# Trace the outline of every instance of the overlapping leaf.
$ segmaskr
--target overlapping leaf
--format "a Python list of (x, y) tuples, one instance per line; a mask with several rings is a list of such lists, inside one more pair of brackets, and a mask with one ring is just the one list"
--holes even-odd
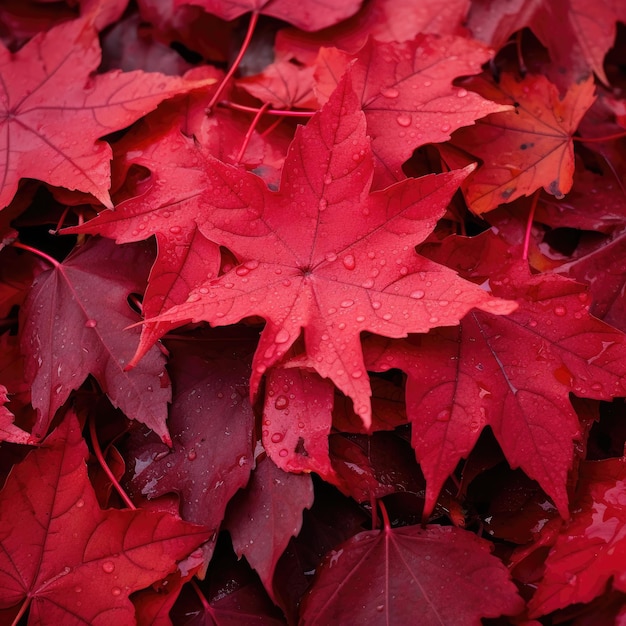
[(430, 526), (426, 527), (408, 526), (360, 533), (328, 554), (304, 603), (301, 621), (302, 626), (347, 623), (382, 625), (405, 623), (408, 615), (419, 616), (419, 623), (424, 626), (458, 623), (470, 626), (479, 626), (482, 617), (495, 617), (505, 614), (514, 615), (522, 610), (523, 603), (501, 562), (489, 554), (489, 544), (470, 533), (453, 527)]
[[(238, 490), (247, 484), (253, 462), (253, 414), (247, 398), (250, 348), (246, 359), (246, 343), (230, 354), (212, 347), (210, 339), (201, 339), (193, 346), (173, 343), (170, 366), (176, 391), (172, 402), (169, 423), (173, 446), (170, 450), (163, 444), (139, 435), (134, 439), (132, 448), (135, 459), (135, 473), (131, 482), (132, 489), (151, 499), (169, 493), (178, 493), (181, 497), (181, 514), (183, 519), (201, 524), (215, 531), (219, 528), (228, 502)], [(226, 340), (216, 335), (213, 339), (219, 346)]]
[(60, 25), (48, 32), (35, 37), (14, 56), (2, 46), (0, 50), (0, 72), (3, 87), (0, 96), (0, 108), (3, 112), (0, 124), (0, 209), (8, 205), (16, 191), (20, 178), (33, 177), (53, 185), (90, 193), (106, 206), (112, 206), (109, 194), (111, 149), (104, 141), (96, 141), (103, 136), (126, 127), (153, 109), (166, 98), (212, 84), (214, 79), (193, 81), (156, 74), (111, 72), (103, 75), (89, 76), (97, 69), (101, 56), (97, 36), (89, 21), (75, 20)]
[(349, 17), (358, 10), (362, 0), (346, 0), (340, 3), (330, 3), (325, 0), (175, 0), (175, 5), (179, 7), (185, 5), (195, 5), (200, 6), (205, 10), (225, 20), (233, 20), (249, 12), (259, 13), (283, 20), (306, 31), (313, 31), (330, 26)]
[(134, 350), (132, 336), (138, 338), (138, 329), (125, 330), (137, 320), (126, 299), (132, 294), (143, 292), (151, 260), (149, 250), (143, 246), (116, 246), (112, 241), (93, 239), (52, 269), (38, 276), (21, 311), (21, 344), (25, 359), (25, 377), (32, 387), (32, 404), (40, 413), (32, 434), (37, 440), (44, 436), (57, 410), (67, 399), (71, 391), (78, 388), (89, 374), (93, 375), (115, 406), (119, 406), (128, 417), (136, 419), (151, 428), (165, 441), (169, 441), (166, 420), (171, 391), (164, 358), (155, 346), (136, 369), (125, 371)]
[(24, 603), (30, 603), (29, 625), (46, 625), (87, 623), (96, 626), (106, 626), (114, 622), (128, 624), (134, 623), (134, 607), (127, 596), (157, 581), (175, 569), (177, 561), (185, 557), (208, 538), (209, 533), (202, 527), (186, 523), (166, 513), (135, 511), (100, 510), (87, 476), (87, 451), (76, 417), (70, 413), (39, 449), (35, 450), (21, 463), (14, 467), (0, 495), (0, 608), (5, 609)]
[(626, 555), (626, 460), (622, 458), (596, 462), (588, 462), (583, 466), (578, 487), (577, 508), (570, 522), (561, 532), (546, 561), (546, 572), (530, 604), (530, 614), (534, 617), (543, 615), (572, 604), (587, 603), (601, 595), (609, 584), (616, 590), (626, 593), (626, 578), (623, 565)]
[(302, 511), (313, 504), (313, 485), (310, 475), (284, 472), (268, 458), (259, 459), (247, 487), (232, 500), (225, 525), (231, 535), (235, 551), (239, 557), (243, 555), (258, 574), (270, 597), (274, 597), (272, 581), (277, 562), (284, 551), (291, 537), (298, 534), (302, 525)]
[[(452, 132), (489, 114), (510, 109), (509, 103), (499, 104), (461, 87), (455, 87), (452, 83), (457, 77), (479, 73), (482, 65), (490, 59), (492, 51), (476, 42), (459, 37), (422, 34), (404, 43), (381, 43), (372, 39), (353, 57), (355, 61), (351, 73), (354, 87), (366, 116), (368, 133), (371, 137), (376, 169), (374, 179), (374, 188), (381, 188), (404, 178), (401, 167), (417, 147), (448, 140)], [(318, 73), (319, 91), (327, 94), (330, 87), (334, 87), (350, 57), (333, 49), (322, 51)]]
[(320, 375), (329, 378), (349, 397), (366, 425), (371, 424), (370, 391), (358, 335), (364, 331), (395, 337), (455, 323), (473, 306), (501, 314), (509, 313), (516, 305), (491, 298), (486, 292), (457, 277), (452, 271), (417, 256), (412, 248), (429, 234), (466, 172), (462, 171), (404, 181), (380, 193), (368, 194), (373, 166), (365, 131), (365, 121), (348, 81), (344, 80), (326, 106), (296, 136), (286, 162), (279, 192), (270, 192), (259, 178), (215, 161), (212, 170), (222, 178), (219, 187), (214, 177), (207, 191), (216, 207), (199, 226), (208, 238), (232, 250), (242, 264), (192, 292), (188, 300), (157, 319), (173, 322), (208, 320), (212, 325), (232, 324), (248, 316), (259, 315), (268, 320), (254, 358), (251, 392), (255, 392), (262, 374), (280, 360), (303, 330), (307, 356)]
[(466, 86), (493, 101), (514, 106), (513, 110), (493, 114), (477, 122), (475, 126), (462, 129), (454, 136), (453, 144), (480, 158), (483, 163), (462, 187), (470, 209), (480, 215), (502, 204), (532, 193), (541, 187), (559, 199), (573, 187), (574, 158), (572, 137), (583, 115), (593, 102), (594, 85), (591, 79), (572, 85), (564, 97), (560, 99), (558, 89), (542, 75), (528, 75), (523, 80), (504, 72), (497, 84), (483, 76), (467, 82)]
[(564, 518), (568, 517), (566, 480), (573, 458), (573, 441), (581, 436), (578, 418), (569, 400), (569, 392), (584, 397), (607, 400), (626, 393), (626, 335), (588, 314), (589, 298), (583, 286), (556, 276), (531, 276), (514, 264), (503, 264), (502, 247), (495, 238), (484, 236), (481, 240), (490, 242), (479, 257), (476, 251), (481, 244), (470, 241), (447, 242), (451, 264), (464, 263), (478, 276), (488, 275), (495, 294), (519, 301), (519, 309), (507, 317), (498, 317), (480, 312), (470, 312), (456, 329), (440, 329), (406, 343), (368, 349), (368, 366), (374, 369), (398, 367), (407, 371), (407, 412), (412, 423), (412, 442), (428, 483), (425, 516), (432, 511), (440, 488), (462, 458), (466, 458), (486, 425), (491, 427), (512, 467), (520, 467), (550, 495)]

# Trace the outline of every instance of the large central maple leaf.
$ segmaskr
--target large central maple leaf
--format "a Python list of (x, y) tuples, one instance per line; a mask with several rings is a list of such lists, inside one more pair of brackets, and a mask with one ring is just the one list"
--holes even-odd
[(323, 109), (296, 133), (285, 163), (279, 192), (271, 192), (259, 177), (215, 161), (206, 196), (212, 206), (205, 217), (197, 219), (201, 231), (212, 240), (232, 250), (241, 264), (193, 291), (187, 301), (156, 319), (180, 322), (205, 320), (214, 325), (232, 324), (248, 316), (259, 315), (268, 320), (254, 358), (251, 391), (253, 395), (265, 370), (279, 361), (304, 330), (304, 342), (310, 365), (352, 399), (356, 410), (368, 427), (371, 419), (370, 390), (359, 339), (360, 333), (366, 331), (390, 337), (404, 337), (410, 332), (425, 332), (436, 326), (455, 325), (473, 307), (504, 315), (516, 308), (514, 303), (496, 299), (446, 268), (417, 255), (413, 248), (430, 234), (469, 169), (403, 181), (379, 192), (368, 194), (373, 174), (373, 160), (364, 117), (347, 75)]

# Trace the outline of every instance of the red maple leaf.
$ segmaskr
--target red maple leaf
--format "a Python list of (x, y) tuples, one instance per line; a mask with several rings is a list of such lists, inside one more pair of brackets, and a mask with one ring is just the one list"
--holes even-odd
[(121, 73), (117, 71), (91, 76), (100, 63), (101, 55), (97, 35), (89, 20), (74, 20), (60, 25), (45, 33), (38, 35), (13, 56), (5, 47), (0, 47), (0, 76), (2, 80), (2, 96), (0, 100), (0, 209), (9, 204), (16, 191), (20, 178), (33, 177), (53, 185), (90, 193), (106, 206), (112, 207), (109, 195), (111, 150), (108, 144), (97, 139), (126, 127), (153, 109), (164, 99), (212, 84), (214, 79), (191, 81), (176, 77), (138, 72)]
[(328, 454), (328, 438), (331, 428), (334, 390), (329, 381), (320, 378), (316, 373), (297, 368), (273, 368), (269, 373), (267, 378), (265, 402), (263, 412), (262, 443), (268, 455), (279, 468), (291, 472), (315, 472), (326, 480), (333, 476), (333, 472)]
[(154, 430), (165, 441), (170, 441), (165, 423), (171, 391), (163, 357), (155, 346), (147, 358), (133, 371), (124, 370), (132, 355), (132, 337), (139, 332), (124, 330), (137, 319), (126, 300), (131, 293), (142, 293), (151, 259), (148, 249), (138, 245), (121, 247), (108, 240), (93, 239), (50, 270), (38, 276), (21, 311), (21, 344), (25, 359), (25, 378), (32, 386), (32, 403), (39, 413), (32, 437), (38, 439), (44, 436), (57, 410), (67, 399), (71, 391), (78, 388), (89, 374), (93, 375), (115, 406), (119, 406), (127, 416), (138, 420)]
[(624, 539), (626, 531), (626, 459), (621, 458), (595, 462), (587, 462), (582, 466), (576, 501), (576, 509), (568, 525), (562, 529), (556, 542), (545, 562), (546, 571), (529, 606), (531, 616), (536, 617), (573, 604), (588, 603), (603, 593), (610, 580), (612, 588), (626, 593), (626, 579), (623, 565), (626, 558), (626, 543)]
[(373, 623), (396, 624), (405, 623), (408, 615), (419, 616), (419, 624), (425, 626), (459, 623), (475, 626), (481, 625), (481, 617), (496, 617), (502, 614), (514, 615), (522, 610), (523, 604), (503, 564), (489, 553), (489, 544), (471, 533), (453, 527), (431, 526), (407, 526), (393, 529), (387, 526), (382, 530), (366, 531), (355, 536), (327, 555), (303, 604), (300, 622), (303, 626), (346, 623)]
[(447, 241), (438, 258), (457, 266), (457, 259), (471, 268), (474, 276), (488, 275), (495, 294), (519, 301), (519, 309), (505, 318), (474, 311), (463, 319), (458, 329), (438, 329), (425, 336), (412, 338), (412, 343), (372, 346), (368, 351), (368, 366), (376, 370), (398, 367), (408, 372), (407, 412), (412, 423), (412, 442), (428, 483), (425, 516), (432, 512), (440, 488), (462, 458), (467, 457), (485, 426), (490, 425), (511, 467), (520, 467), (553, 498), (562, 516), (568, 518), (566, 479), (573, 460), (573, 440), (580, 437), (578, 418), (568, 398), (570, 392), (582, 397), (607, 400), (624, 395), (626, 387), (626, 338), (623, 333), (590, 316), (588, 312), (589, 298), (583, 286), (556, 276), (531, 276), (515, 262), (506, 262), (503, 243), (488, 234), (475, 240)]
[(454, 272), (417, 256), (412, 249), (432, 231), (466, 170), (408, 180), (380, 192), (367, 195), (373, 169), (364, 118), (348, 80), (344, 80), (326, 106), (298, 131), (287, 157), (279, 192), (270, 192), (258, 177), (215, 161), (208, 193), (215, 208), (198, 223), (206, 237), (232, 250), (242, 264), (193, 291), (186, 302), (156, 319), (173, 322), (206, 320), (213, 325), (232, 324), (250, 315), (260, 315), (267, 320), (254, 359), (250, 393), (255, 393), (264, 371), (279, 361), (304, 329), (306, 352), (312, 366), (321, 376), (331, 378), (338, 388), (351, 398), (365, 425), (371, 424), (370, 391), (358, 335), (365, 331), (393, 337), (405, 336), (408, 332), (424, 332), (435, 326), (455, 324), (474, 306), (503, 315), (511, 311), (515, 305), (491, 298), (485, 291), (460, 279)]
[(330, 3), (325, 0), (175, 0), (175, 6), (193, 5), (200, 6), (206, 11), (228, 21), (233, 20), (249, 12), (267, 15), (283, 20), (306, 31), (314, 31), (334, 24), (349, 17), (358, 10), (362, 0), (344, 0), (339, 3)]
[[(372, 39), (355, 55), (351, 75), (354, 88), (359, 97), (367, 122), (367, 133), (371, 136), (375, 165), (374, 187), (378, 189), (404, 178), (401, 167), (417, 147), (427, 144), (446, 141), (458, 127), (472, 125), (476, 120), (492, 113), (509, 110), (509, 103), (499, 104), (461, 87), (455, 87), (452, 83), (457, 77), (479, 73), (482, 65), (490, 59), (492, 51), (476, 42), (459, 37), (422, 34), (404, 43), (381, 43)], [(327, 96), (334, 89), (350, 57), (333, 49), (320, 52), (317, 89)]]
[(591, 79), (572, 85), (564, 97), (560, 98), (557, 88), (542, 75), (528, 75), (522, 80), (509, 73), (503, 73), (497, 84), (485, 76), (467, 80), (466, 86), (476, 91), (484, 97), (499, 103), (515, 105), (512, 110), (493, 114), (476, 122), (475, 126), (462, 129), (455, 134), (453, 144), (480, 158), (484, 163), (462, 184), (468, 206), (478, 215), (489, 211), (506, 202), (511, 202), (542, 187), (557, 198), (562, 198), (572, 187), (574, 170), (573, 135), (582, 117), (594, 101), (594, 84)]
[(184, 522), (167, 513), (140, 511), (100, 510), (87, 475), (87, 451), (76, 417), (70, 413), (39, 449), (32, 451), (26, 459), (14, 467), (0, 495), (0, 608), (5, 609), (22, 604), (20, 614), (30, 606), (29, 625), (88, 624), (106, 626), (113, 622), (129, 624), (134, 622), (134, 607), (127, 596), (157, 581), (175, 569), (177, 563), (210, 536), (205, 528)]
[(312, 481), (310, 475), (285, 472), (276, 466), (269, 457), (259, 459), (250, 481), (245, 490), (237, 494), (230, 504), (225, 526), (232, 537), (233, 548), (239, 557), (244, 556), (250, 564), (257, 572), (270, 597), (274, 598), (272, 581), (277, 562), (292, 536), (296, 536), (301, 529), (303, 509), (312, 507), (314, 497)]
[[(229, 335), (214, 333), (210, 338), (200, 337), (195, 345), (189, 347), (188, 342), (170, 342), (172, 353), (169, 364), (175, 390), (168, 423), (172, 438), (171, 448), (142, 433), (135, 433), (130, 449), (135, 460), (135, 472), (130, 484), (133, 491), (149, 498), (155, 498), (168, 493), (178, 493), (181, 498), (180, 512), (183, 519), (217, 530), (224, 516), (226, 506), (235, 493), (248, 483), (253, 462), (253, 414), (247, 398), (247, 386), (252, 348), (247, 342), (231, 353), (210, 346), (224, 344)], [(208, 549), (204, 551), (208, 561), (210, 555)]]

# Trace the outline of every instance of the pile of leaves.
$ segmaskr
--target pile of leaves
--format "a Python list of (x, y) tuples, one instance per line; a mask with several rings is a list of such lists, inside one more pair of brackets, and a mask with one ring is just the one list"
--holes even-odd
[(342, 0), (134, 0), (5, 1), (0, 8), (0, 620), (6, 625), (373, 624), (626, 624), (626, 425), (623, 399), (626, 395), (626, 3), (577, 0)]

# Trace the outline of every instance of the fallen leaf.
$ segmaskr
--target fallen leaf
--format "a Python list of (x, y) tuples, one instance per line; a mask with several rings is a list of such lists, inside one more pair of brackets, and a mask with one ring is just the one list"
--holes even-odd
[(125, 329), (137, 320), (126, 300), (131, 294), (143, 292), (151, 259), (148, 249), (140, 245), (117, 246), (109, 240), (92, 239), (59, 264), (38, 276), (21, 311), (21, 344), (25, 359), (25, 376), (32, 388), (32, 404), (38, 411), (38, 418), (32, 434), (35, 439), (43, 438), (56, 412), (67, 399), (71, 391), (78, 388), (90, 373), (94, 376), (113, 404), (120, 407), (126, 415), (143, 423), (154, 430), (163, 440), (170, 442), (165, 422), (171, 394), (169, 379), (164, 367), (165, 360), (155, 345), (140, 365), (131, 371), (125, 369), (132, 356), (133, 339), (139, 336), (138, 329)]
[(527, 75), (523, 80), (504, 72), (496, 84), (485, 76), (469, 80), (464, 85), (489, 100), (514, 106), (513, 110), (495, 113), (476, 122), (474, 126), (461, 129), (454, 136), (452, 144), (481, 159), (483, 163), (465, 182), (462, 187), (467, 202), (471, 210), (478, 215), (492, 210), (502, 204), (532, 193), (541, 188), (560, 199), (572, 189), (574, 169), (573, 136), (583, 115), (594, 101), (594, 83), (591, 79), (572, 85), (564, 97), (560, 98), (557, 88), (542, 75)]
[(420, 625), (426, 626), (457, 623), (469, 626), (480, 626), (482, 617), (497, 617), (503, 614), (514, 615), (523, 610), (523, 603), (501, 562), (489, 554), (489, 544), (471, 533), (453, 527), (431, 526), (406, 526), (364, 532), (355, 536), (327, 555), (303, 604), (301, 614), (301, 625), (352, 623), (379, 625), (406, 623), (418, 615)]
[(309, 361), (321, 376), (330, 378), (340, 390), (351, 398), (366, 427), (371, 424), (370, 391), (358, 336), (365, 331), (399, 338), (410, 332), (424, 332), (435, 326), (455, 324), (473, 306), (504, 315), (514, 309), (515, 304), (494, 299), (483, 290), (457, 277), (453, 272), (415, 255), (413, 247), (427, 236), (445, 210), (445, 206), (467, 172), (462, 171), (407, 180), (381, 192), (368, 195), (373, 166), (365, 129), (365, 120), (347, 80), (341, 84), (327, 105), (296, 136), (287, 158), (279, 192), (270, 192), (259, 178), (215, 161), (212, 168), (216, 175), (206, 192), (216, 206), (198, 226), (208, 238), (230, 249), (242, 264), (191, 292), (187, 302), (150, 321), (184, 322), (205, 320), (214, 325), (232, 324), (254, 314), (267, 319), (253, 362), (251, 393), (255, 394), (263, 373), (282, 358), (304, 329), (304, 340)]
[(100, 510), (87, 476), (86, 465), (87, 451), (76, 417), (70, 412), (58, 428), (46, 439), (41, 448), (32, 451), (26, 459), (14, 467), (0, 495), (0, 607), (7, 608), (23, 603), (30, 606), (28, 625), (85, 624), (105, 626), (112, 622), (130, 624), (134, 622), (134, 608), (128, 596), (162, 578), (175, 569), (177, 561), (185, 557), (209, 536), (206, 529), (182, 521), (168, 514), (142, 511)]
[(215, 80), (188, 81), (183, 78), (139, 72), (122, 73), (117, 71), (91, 77), (99, 64), (101, 55), (96, 33), (89, 20), (74, 20), (57, 26), (48, 32), (38, 35), (13, 56), (6, 48), (0, 47), (0, 75), (6, 90), (1, 106), (3, 110), (2, 139), (0, 146), (0, 171), (2, 182), (0, 190), (0, 209), (8, 205), (17, 190), (19, 179), (27, 177), (37, 178), (53, 185), (90, 193), (107, 207), (113, 207), (109, 196), (111, 148), (98, 138), (126, 127), (156, 107), (162, 101), (177, 94), (211, 85)]

